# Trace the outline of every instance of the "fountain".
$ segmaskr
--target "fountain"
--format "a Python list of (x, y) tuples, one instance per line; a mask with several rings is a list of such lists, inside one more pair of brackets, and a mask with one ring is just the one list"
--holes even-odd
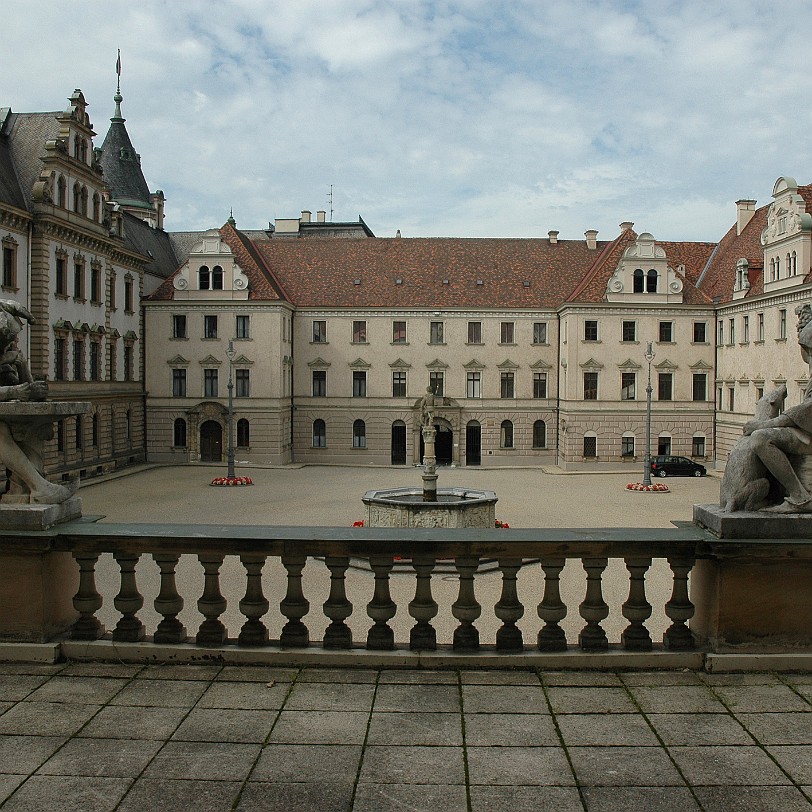
[(421, 413), (421, 429), (424, 445), (422, 487), (409, 487), (372, 490), (365, 493), (362, 500), (366, 506), (366, 527), (466, 527), (491, 528), (495, 526), (495, 506), (497, 499), (496, 492), (469, 488), (437, 488), (437, 478), (435, 442), (437, 428), (434, 424), (435, 395), (430, 387), (419, 402)]

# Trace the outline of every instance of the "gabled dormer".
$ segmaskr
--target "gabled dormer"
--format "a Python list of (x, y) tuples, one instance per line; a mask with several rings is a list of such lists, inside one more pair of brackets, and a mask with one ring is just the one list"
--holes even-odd
[(761, 233), (761, 242), (764, 252), (764, 271), (763, 283), (765, 293), (792, 287), (802, 283), (810, 268), (812, 233), (812, 214), (808, 212), (805, 199), (799, 192), (798, 184), (792, 177), (781, 177), (776, 181), (773, 191), (773, 202), (767, 210), (767, 225)]
[(669, 265), (665, 250), (656, 244), (654, 237), (647, 231), (638, 236), (637, 240), (625, 250), (616, 269), (607, 284), (606, 302), (647, 302), (682, 303), (683, 280)]
[(742, 257), (737, 260), (736, 267), (736, 272), (733, 290), (733, 294), (732, 298), (735, 300), (743, 298), (747, 295), (751, 286), (749, 275), (749, 262), (746, 257)]
[(221, 237), (218, 229), (211, 229), (203, 233), (202, 238), (190, 253), (187, 262), (177, 273), (173, 280), (175, 300), (190, 299), (213, 300), (246, 300), (249, 296), (249, 281), (242, 269), (238, 266), (230, 248)]

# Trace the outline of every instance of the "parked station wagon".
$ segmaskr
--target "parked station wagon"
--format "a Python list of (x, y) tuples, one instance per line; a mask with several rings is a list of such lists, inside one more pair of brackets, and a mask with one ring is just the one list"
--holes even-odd
[(651, 458), (651, 475), (662, 477), (671, 476), (694, 476), (698, 477), (706, 475), (706, 468), (686, 457), (666, 455), (659, 455)]

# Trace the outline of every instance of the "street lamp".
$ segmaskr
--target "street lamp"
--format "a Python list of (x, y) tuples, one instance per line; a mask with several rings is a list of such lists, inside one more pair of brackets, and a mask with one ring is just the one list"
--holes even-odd
[(650, 462), (651, 458), (650, 452), (651, 434), (651, 407), (652, 395), (651, 372), (651, 364), (655, 354), (652, 348), (652, 342), (648, 342), (646, 351), (644, 356), (648, 364), (648, 381), (646, 390), (647, 398), (646, 423), (646, 430), (643, 485), (650, 486), (651, 482)]
[(228, 389), (228, 422), (227, 479), (235, 479), (235, 453), (233, 431), (233, 382), (232, 369), (233, 361), (236, 355), (232, 340), (229, 340), (227, 348), (225, 352), (229, 362), (229, 369), (227, 389)]

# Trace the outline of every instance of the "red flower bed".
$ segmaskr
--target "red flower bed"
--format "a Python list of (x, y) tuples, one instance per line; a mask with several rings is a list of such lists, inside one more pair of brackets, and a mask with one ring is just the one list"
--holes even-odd
[(213, 486), (242, 486), (253, 485), (253, 482), (251, 478), (246, 476), (238, 476), (236, 477), (215, 477), (209, 484)]
[(669, 492), (669, 488), (663, 483), (655, 483), (648, 485), (641, 483), (629, 483), (626, 487), (627, 490), (642, 492), (655, 492), (660, 493)]

